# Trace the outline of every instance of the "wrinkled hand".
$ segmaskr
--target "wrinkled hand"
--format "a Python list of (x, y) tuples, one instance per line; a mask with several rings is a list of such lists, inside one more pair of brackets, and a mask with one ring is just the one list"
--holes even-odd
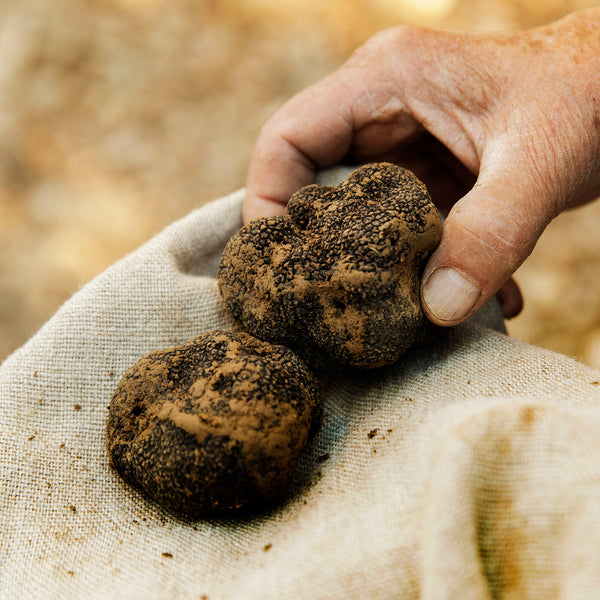
[(249, 171), (244, 209), (245, 222), (262, 215), (283, 214), (286, 201), (300, 187), (312, 182), (316, 170), (341, 162), (393, 161), (412, 170), (426, 183), (434, 201), (446, 215), (441, 244), (432, 255), (423, 274), (422, 299), (424, 311), (435, 324), (454, 325), (467, 318), (499, 290), (506, 316), (520, 312), (520, 293), (510, 277), (530, 253), (548, 223), (564, 209), (589, 201), (600, 194), (600, 8), (576, 13), (549, 26), (525, 32), (506, 34), (453, 33), (400, 26), (381, 32), (365, 43), (338, 71), (291, 99), (269, 119), (260, 133)]

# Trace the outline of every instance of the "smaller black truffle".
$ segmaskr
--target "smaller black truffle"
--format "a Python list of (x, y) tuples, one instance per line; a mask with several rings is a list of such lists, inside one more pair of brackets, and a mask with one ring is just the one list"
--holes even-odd
[(107, 434), (107, 448), (113, 465), (124, 479), (164, 506), (190, 514), (207, 514), (254, 505), (283, 496), (289, 487), (299, 454), (319, 425), (322, 412), (316, 380), (301, 360), (290, 349), (258, 340), (245, 333), (233, 333), (217, 330), (205, 334), (177, 348), (153, 352), (144, 357), (126, 372), (111, 400)]

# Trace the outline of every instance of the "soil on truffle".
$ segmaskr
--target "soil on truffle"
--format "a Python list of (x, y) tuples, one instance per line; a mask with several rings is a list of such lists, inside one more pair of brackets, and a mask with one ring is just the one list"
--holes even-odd
[(319, 370), (342, 365), (369, 369), (392, 363), (422, 336), (425, 324), (420, 301), (420, 278), (426, 261), (441, 238), (441, 218), (424, 185), (410, 171), (389, 163), (376, 163), (359, 168), (337, 187), (310, 185), (298, 191), (289, 201), (287, 216), (257, 219), (241, 229), (226, 245), (218, 271), (219, 289), (231, 313), (256, 337), (292, 347), (314, 368)]
[(321, 407), (317, 382), (302, 361), (290, 349), (258, 340), (247, 334), (212, 331), (177, 348), (153, 352), (143, 358), (125, 373), (111, 401), (107, 433), (107, 446), (112, 463), (123, 478), (166, 507), (192, 514), (206, 514), (260, 504), (283, 496), (290, 484), (298, 455), (320, 424)]

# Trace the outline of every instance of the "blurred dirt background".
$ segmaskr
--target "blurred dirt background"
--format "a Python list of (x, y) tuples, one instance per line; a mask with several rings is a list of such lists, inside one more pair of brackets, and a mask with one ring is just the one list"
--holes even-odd
[[(264, 120), (286, 99), (339, 66), (359, 44), (379, 29), (399, 23), (472, 30), (517, 29), (544, 24), (574, 10), (598, 3), (574, 0), (324, 0), (304, 3), (296, 0), (3, 0), (0, 4), (0, 361), (35, 332), (72, 293), (102, 270), (171, 222), (206, 202), (242, 186), (253, 143)], [(517, 277), (527, 299), (524, 313), (508, 324), (511, 335), (576, 357), (600, 368), (600, 206), (599, 202), (557, 218)]]

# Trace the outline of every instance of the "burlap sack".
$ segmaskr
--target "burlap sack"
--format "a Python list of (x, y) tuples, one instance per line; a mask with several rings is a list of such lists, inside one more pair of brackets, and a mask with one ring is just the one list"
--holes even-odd
[(302, 456), (291, 497), (282, 508), (246, 519), (187, 520), (162, 509), (125, 484), (109, 466), (104, 440), (108, 402), (123, 372), (146, 352), (179, 344), (211, 328), (235, 328), (220, 300), (214, 276), (223, 246), (240, 225), (241, 191), (206, 206), (173, 225), (84, 287), (25, 345), (0, 367), (0, 512), (0, 597), (5, 598), (177, 599), (456, 598), (591, 598), (600, 596), (600, 374), (565, 357), (526, 345), (473, 322), (450, 330), (436, 345), (415, 350), (391, 368), (325, 381), (325, 419), (321, 432)]

